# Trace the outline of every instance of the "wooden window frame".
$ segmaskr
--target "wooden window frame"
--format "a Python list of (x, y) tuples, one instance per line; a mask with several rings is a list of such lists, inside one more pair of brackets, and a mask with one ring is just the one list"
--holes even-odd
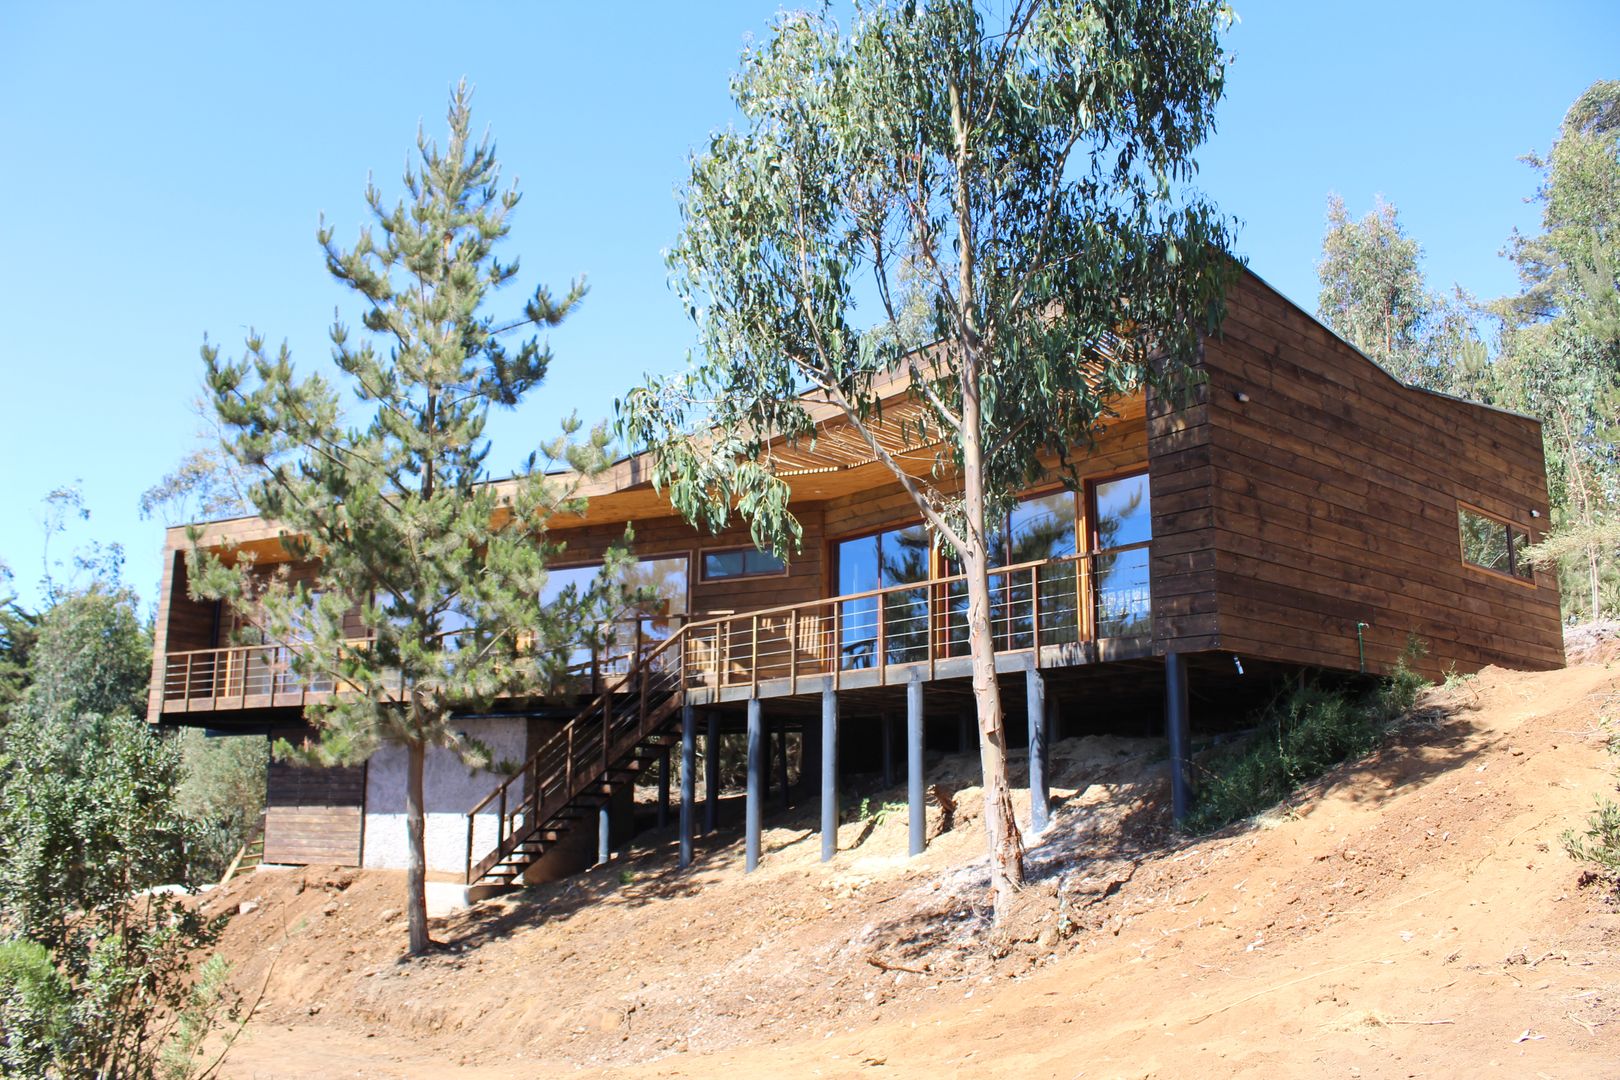
[[(1493, 580), (1510, 582), (1519, 586), (1534, 589), (1538, 587), (1535, 568), (1530, 569), (1530, 577), (1521, 577), (1512, 571), (1517, 563), (1517, 554), (1513, 547), (1511, 533), (1516, 530), (1522, 532), (1530, 543), (1534, 543), (1534, 533), (1530, 527), (1519, 525), (1501, 515), (1490, 512), (1474, 504), (1458, 498), (1457, 502), (1458, 514), (1457, 539), (1460, 562), (1466, 569), (1487, 576)], [(1482, 565), (1469, 559), (1462, 538), (1462, 515), (1466, 511), (1501, 526), (1508, 531), (1507, 548), (1510, 569), (1506, 572)]]
[(695, 584), (723, 584), (737, 581), (788, 577), (790, 573), (790, 566), (787, 560), (783, 559), (781, 569), (766, 571), (753, 571), (730, 575), (710, 576), (707, 570), (706, 559), (708, 555), (722, 555), (737, 552), (759, 552), (761, 549), (754, 545), (734, 545), (721, 548), (707, 548), (699, 550), (696, 555), (698, 574)]

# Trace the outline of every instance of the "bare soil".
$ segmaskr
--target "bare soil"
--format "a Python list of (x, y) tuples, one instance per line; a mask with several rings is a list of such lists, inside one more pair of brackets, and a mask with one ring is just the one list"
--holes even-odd
[(1341, 769), (1262, 820), (1193, 842), (1169, 831), (1162, 743), (1116, 738), (1069, 739), (1053, 746), (1058, 814), (1029, 852), (1029, 883), (1008, 926), (988, 923), (976, 757), (930, 764), (930, 779), (959, 789), (955, 828), (942, 834), (932, 806), (928, 853), (906, 860), (906, 811), (898, 788), (873, 799), (866, 819), (843, 826), (836, 860), (820, 864), (815, 804), (768, 819), (764, 861), (746, 876), (735, 835), (703, 840), (693, 869), (676, 869), (672, 831), (651, 835), (633, 856), (567, 881), (484, 902), (434, 925), (443, 950), (419, 961), (405, 960), (401, 875), (320, 868), (254, 873), (207, 897), (210, 911), (236, 911), (220, 947), (254, 1013), (224, 1062), (225, 1077), (443, 1077), (805, 1075), (1097, 1077), (1386, 1076), (1620, 1077), (1620, 906), (1563, 854), (1558, 837), (1615, 786), (1605, 724), (1620, 701), (1620, 674), (1599, 660), (1542, 675), (1494, 670), (1425, 695), (1419, 714), (1378, 753)]

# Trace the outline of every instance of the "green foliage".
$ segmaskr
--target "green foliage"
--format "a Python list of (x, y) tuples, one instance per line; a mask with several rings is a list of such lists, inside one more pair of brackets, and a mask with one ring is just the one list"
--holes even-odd
[[(683, 197), (683, 233), (668, 257), (676, 289), (698, 326), (703, 347), (691, 371), (633, 392), (620, 406), (628, 435), (657, 451), (656, 481), (688, 519), (717, 530), (740, 512), (759, 545), (785, 555), (801, 534), (767, 450), (773, 438), (812, 442), (811, 405), (830, 402), (864, 433), (880, 415), (878, 384), (888, 374), (908, 374), (927, 411), (909, 435), (922, 446), (939, 445), (933, 475), (915, 478), (875, 444), (873, 455), (897, 471), (936, 535), (957, 552), (982, 551), (982, 514), (1040, 477), (1039, 451), (1089, 445), (1116, 399), (1152, 381), (1172, 382), (1221, 308), (1228, 227), (1207, 203), (1173, 192), (1196, 171), (1192, 153), (1210, 129), (1226, 61), (1217, 37), (1230, 15), (1217, 3), (1021, 3), (995, 10), (963, 0), (922, 4), (863, 4), (848, 34), (823, 13), (784, 13), (768, 42), (746, 53), (731, 87), (744, 127), (715, 135), (693, 162)], [(989, 505), (969, 510), (955, 481), (976, 471)], [(1146, 363), (1150, 348), (1164, 348), (1172, 362), (1160, 369)]]
[[(1561, 841), (1566, 853), (1575, 861), (1586, 864), (1590, 874), (1597, 880), (1606, 883), (1620, 898), (1620, 803), (1600, 795), (1582, 830), (1569, 829), (1562, 834)], [(1611, 754), (1620, 754), (1620, 730), (1615, 727), (1613, 719), (1605, 714), (1602, 724), (1610, 729), (1607, 748)]]
[(1535, 236), (1514, 235), (1509, 250), (1520, 270), (1521, 292), (1494, 305), (1503, 325), (1500, 352), (1495, 364), (1502, 390), (1500, 402), (1543, 417), (1555, 527), (1539, 553), (1558, 568), (1567, 613), (1571, 618), (1595, 618), (1614, 610), (1620, 595), (1620, 546), (1615, 539), (1620, 497), (1620, 455), (1616, 449), (1620, 415), (1620, 256), (1620, 82), (1600, 81), (1588, 88), (1567, 113), (1549, 155), (1525, 158), (1542, 175), (1536, 198), (1542, 207), (1542, 231)]
[(265, 737), (249, 735), (210, 738), (198, 729), (187, 729), (178, 735), (184, 773), (176, 798), (180, 813), (199, 827), (200, 835), (188, 856), (189, 872), (195, 880), (217, 880), (255, 829), (264, 811), (269, 744)]
[(1342, 762), (1366, 753), (1380, 745), (1390, 727), (1409, 711), (1424, 683), (1404, 657), (1390, 675), (1360, 695), (1312, 681), (1283, 693), (1262, 712), (1255, 733), (1210, 761), (1184, 828), (1191, 834), (1203, 834), (1271, 808), (1304, 784), (1323, 775)]
[(0, 940), (0, 1077), (45, 1077), (58, 1048), (66, 1042), (72, 1006), (71, 988), (52, 963), (50, 953), (39, 943), (25, 939)]
[(1566, 829), (1561, 838), (1563, 847), (1572, 859), (1587, 864), (1592, 873), (1620, 893), (1620, 804), (1605, 798), (1599, 798), (1596, 807), (1588, 818), (1584, 830)]
[[(542, 382), (553, 356), (537, 332), (560, 323), (586, 295), (578, 280), (560, 300), (542, 287), (509, 319), (485, 311), (486, 299), (516, 278), (519, 264), (496, 258), (520, 196), (502, 185), (492, 142), (471, 138), (470, 91), (464, 83), (452, 94), (446, 147), (418, 133), (418, 159), (403, 178), (410, 197), (389, 208), (375, 186), (365, 192), (376, 230), (363, 227), (353, 248), (343, 250), (323, 222), (319, 237), (329, 272), (363, 303), (360, 336), (339, 320), (330, 329), (334, 360), (363, 416), (347, 423), (339, 392), (319, 375), (299, 377), (285, 345), (274, 353), (253, 333), (240, 360), (227, 360), (210, 344), (203, 349), (208, 389), (232, 459), (257, 477), (248, 493), (258, 514), (282, 523), (292, 556), (319, 562), (313, 585), (251, 574), (247, 559), (231, 564), (200, 547), (191, 554), (194, 587), (201, 596), (229, 600), (272, 640), (300, 642), (291, 659), (295, 673), (355, 688), (305, 712), (321, 731), (318, 745), (281, 749), (323, 764), (364, 760), (382, 743), (401, 744), (410, 755), (412, 821), (420, 826), (420, 762), (427, 747), (450, 749), (471, 767), (487, 764), (487, 751), (450, 721), (454, 711), (477, 711), (503, 692), (544, 690), (561, 682), (571, 653), (606, 613), (610, 590), (568, 591), (562, 601), (541, 605), (546, 563), (560, 548), (543, 531), (552, 515), (583, 510), (579, 484), (606, 467), (609, 438), (605, 425), (575, 442), (580, 426), (573, 418), (541, 453), (572, 471), (562, 480), (548, 479), (535, 454), (519, 476), (496, 484), (487, 474), (485, 426), (491, 408), (515, 405)], [(413, 952), (427, 948), (418, 838), (408, 879)], [(355, 611), (367, 643), (357, 649), (345, 616)]]
[(18, 704), (28, 684), (28, 670), (29, 656), (38, 632), (38, 618), (21, 607), (11, 589), (12, 573), (5, 562), (0, 560), (0, 733), (3, 731), (12, 709)]
[(8, 728), (0, 757), (0, 772), (7, 776), (0, 799), (0, 916), (13, 931), (55, 949), (70, 940), (77, 920), (125, 905), (135, 891), (185, 879), (185, 851), (197, 838), (197, 827), (178, 810), (173, 797), (182, 777), (178, 748), (132, 717), (22, 717)]
[[(228, 1005), (217, 965), (195, 981), (189, 968), (195, 952), (213, 942), (217, 928), (171, 897), (145, 893), (156, 886), (185, 881), (187, 852), (198, 844), (201, 832), (175, 801), (183, 772), (178, 743), (161, 737), (141, 719), (151, 664), (149, 643), (136, 615), (134, 595), (102, 581), (80, 591), (50, 589), (51, 607), (28, 625), (29, 637), (10, 721), (0, 733), (0, 1076), (180, 1077), (194, 1074), (191, 1050)], [(163, 1062), (164, 1051), (189, 1042), (181, 1061)]]
[(1472, 326), (1472, 303), (1460, 293), (1453, 299), (1429, 290), (1420, 266), (1421, 249), (1400, 224), (1396, 207), (1380, 198), (1364, 218), (1352, 221), (1342, 199), (1336, 195), (1329, 198), (1327, 231), (1323, 239), (1323, 256), (1317, 267), (1321, 288), (1317, 312), (1323, 322), (1404, 382), (1474, 397), (1488, 396), (1485, 346)]
[(151, 640), (136, 611), (137, 598), (127, 589), (98, 582), (81, 591), (60, 594), (32, 629), (34, 637), (27, 654), (28, 685), (14, 711), (39, 719), (70, 719), (83, 715), (118, 717), (144, 715), (151, 672)]

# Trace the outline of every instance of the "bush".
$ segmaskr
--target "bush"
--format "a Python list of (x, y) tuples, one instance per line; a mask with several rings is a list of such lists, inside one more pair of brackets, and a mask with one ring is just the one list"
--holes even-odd
[(1299, 787), (1323, 775), (1342, 762), (1376, 749), (1394, 723), (1410, 710), (1425, 682), (1411, 667), (1412, 649), (1390, 675), (1358, 695), (1347, 689), (1310, 681), (1279, 696), (1260, 714), (1257, 730), (1242, 742), (1210, 762), (1184, 828), (1193, 835), (1212, 831), (1275, 806)]
[(33, 715), (21, 709), (6, 733), (0, 763), (0, 939), (0, 1018), (4, 1018), (0, 1075), (141, 1078), (189, 1076), (195, 1069), (194, 1047), (226, 1007), (219, 964), (192, 974), (192, 958), (215, 941), (219, 926), (172, 897), (147, 891), (178, 879), (197, 830), (177, 809), (175, 795), (181, 773), (178, 747), (131, 717)]
[(209, 738), (198, 729), (187, 729), (178, 735), (184, 775), (176, 796), (180, 813), (200, 830), (188, 852), (187, 871), (192, 882), (217, 882), (237, 852), (256, 829), (265, 806), (266, 774), (270, 743), (264, 736), (248, 735)]
[(1589, 815), (1584, 833), (1571, 829), (1562, 834), (1562, 845), (1571, 858), (1588, 865), (1590, 871), (1597, 879), (1605, 882), (1620, 894), (1620, 805), (1610, 800), (1600, 798), (1596, 809)]

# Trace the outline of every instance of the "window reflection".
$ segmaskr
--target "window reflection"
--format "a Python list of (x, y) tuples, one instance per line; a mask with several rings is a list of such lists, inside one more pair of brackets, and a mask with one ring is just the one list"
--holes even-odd
[[(673, 633), (687, 609), (689, 560), (683, 555), (633, 561), (623, 568), (617, 582), (625, 599), (624, 604), (613, 606), (617, 617), (626, 620), (640, 617), (643, 644), (657, 643)], [(543, 607), (561, 604), (574, 604), (598, 583), (604, 569), (600, 562), (580, 566), (549, 568), (539, 597)], [(634, 647), (635, 631), (627, 624), (612, 629), (604, 667), (623, 667)], [(582, 669), (591, 663), (591, 647), (587, 644), (581, 644), (569, 650), (568, 666)]]
[(1122, 551), (1116, 549), (1147, 543), (1151, 538), (1151, 513), (1148, 476), (1144, 473), (1097, 483), (1094, 488), (1095, 518), (1094, 605), (1097, 633), (1099, 638), (1146, 635), (1151, 632), (1151, 602), (1148, 551), (1144, 546)]
[[(842, 602), (839, 613), (841, 650), (840, 663), (844, 669), (871, 667), (877, 662), (878, 626), (882, 621), (885, 663), (902, 663), (927, 659), (928, 591), (925, 587), (896, 591)], [(849, 595), (930, 580), (932, 543), (926, 528), (919, 524), (840, 542), (837, 547), (838, 595)]]

